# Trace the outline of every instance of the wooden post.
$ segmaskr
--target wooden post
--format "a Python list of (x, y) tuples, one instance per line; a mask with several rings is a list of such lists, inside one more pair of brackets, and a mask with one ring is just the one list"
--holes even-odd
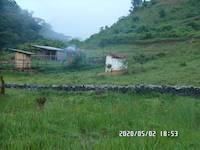
[(1, 83), (1, 88), (0, 93), (1, 95), (5, 95), (5, 83), (3, 79), (3, 76), (0, 77)]

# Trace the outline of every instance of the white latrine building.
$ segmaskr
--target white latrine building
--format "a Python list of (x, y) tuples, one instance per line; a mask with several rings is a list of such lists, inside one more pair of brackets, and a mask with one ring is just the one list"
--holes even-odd
[(127, 67), (127, 63), (126, 59), (127, 61), (127, 56), (121, 54), (117, 54), (111, 53), (107, 55), (106, 58), (106, 67), (105, 72), (119, 72), (127, 69), (128, 65)]

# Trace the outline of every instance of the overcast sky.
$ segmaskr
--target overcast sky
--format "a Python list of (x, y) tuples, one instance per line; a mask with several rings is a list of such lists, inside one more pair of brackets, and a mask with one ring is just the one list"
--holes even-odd
[(93, 34), (98, 32), (100, 27), (106, 25), (110, 26), (111, 25), (118, 20), (119, 17), (128, 15), (131, 4), (131, 0), (16, 0), (17, 3), (23, 8), (34, 12), (33, 16), (42, 18), (46, 20), (46, 22), (50, 23), (54, 30), (58, 32), (63, 33), (70, 36), (83, 38), (84, 39), (88, 37)]

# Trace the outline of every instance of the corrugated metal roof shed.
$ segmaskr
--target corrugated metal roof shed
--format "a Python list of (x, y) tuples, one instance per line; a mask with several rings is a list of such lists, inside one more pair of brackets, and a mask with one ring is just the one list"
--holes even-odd
[(10, 48), (11, 51), (17, 52), (29, 55), (34, 55), (35, 53), (30, 52), (21, 50), (15, 49)]
[(38, 48), (49, 51), (63, 51), (64, 49), (53, 47), (47, 46), (33, 45), (31, 46), (37, 48)]

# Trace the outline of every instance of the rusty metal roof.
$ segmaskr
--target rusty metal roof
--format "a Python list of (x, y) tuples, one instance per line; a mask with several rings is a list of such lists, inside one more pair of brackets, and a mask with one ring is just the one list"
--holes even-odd
[(118, 53), (109, 53), (108, 55), (114, 58), (123, 59), (127, 58), (127, 55)]
[(9, 50), (16, 52), (25, 54), (29, 55), (33, 55), (36, 54), (28, 51), (27, 51), (16, 49), (9, 48)]

